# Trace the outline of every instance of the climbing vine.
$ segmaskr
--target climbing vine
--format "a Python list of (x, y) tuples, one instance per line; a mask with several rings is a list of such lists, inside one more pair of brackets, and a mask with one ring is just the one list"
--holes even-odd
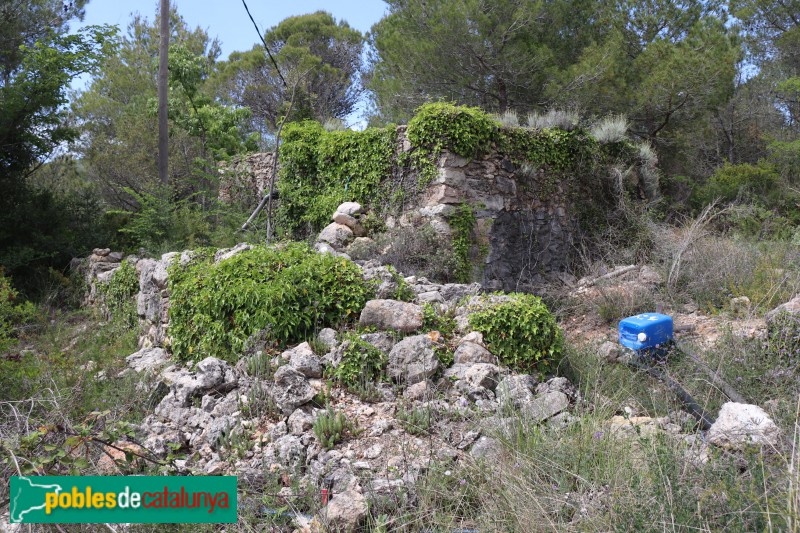
[(97, 290), (102, 296), (103, 302), (110, 316), (131, 326), (136, 325), (136, 309), (133, 298), (139, 291), (138, 277), (134, 265), (128, 261), (123, 261), (119, 267), (113, 273), (109, 281), (105, 283), (98, 283)]
[(471, 205), (465, 204), (460, 204), (453, 215), (449, 220), (449, 224), (452, 230), (452, 245), (457, 264), (455, 275), (456, 280), (461, 283), (466, 283), (472, 280), (472, 264), (470, 257), (474, 241), (474, 231), (476, 220), (475, 213)]
[(280, 178), (277, 184), (280, 200), (278, 212), (279, 225), (294, 236), (302, 236), (307, 230), (318, 231), (328, 223), (337, 206), (345, 201), (356, 201), (365, 205), (375, 205), (383, 196), (381, 186), (386, 177), (390, 175), (395, 154), (396, 131), (394, 127), (368, 129), (360, 132), (350, 130), (326, 132), (319, 123), (309, 121), (287, 124), (284, 130), (280, 154), (281, 166)]

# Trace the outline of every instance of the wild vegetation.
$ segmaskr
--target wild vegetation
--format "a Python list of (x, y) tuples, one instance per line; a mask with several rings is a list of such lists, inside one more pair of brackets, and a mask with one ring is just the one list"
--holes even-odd
[[(800, 3), (774, 0), (567, 2), (389, 0), (387, 14), (365, 35), (327, 12), (293, 16), (268, 29), (252, 49), (223, 58), (213, 29), (191, 28), (174, 7), (169, 17), (169, 180), (161, 182), (156, 163), (158, 19), (134, 14), (124, 31), (108, 25), (71, 29), (82, 17), (88, 0), (8, 0), (0, 9), (0, 390), (0, 520), (8, 506), (7, 477), (19, 474), (98, 474), (111, 455), (108, 445), (140, 436), (139, 426), (167, 394), (127, 368), (125, 357), (139, 349), (143, 324), (136, 259), (180, 250), (157, 297), (170, 298), (167, 354), (180, 368), (192, 368), (213, 355), (254, 382), (230, 407), (254, 423), (220, 433), (213, 443), (229, 469), (286, 435), (306, 435), (332, 457), (361, 438), (400, 435), (403, 460), (386, 468), (404, 483), (376, 493), (360, 527), (365, 531), (473, 530), (542, 531), (674, 530), (794, 531), (800, 529), (800, 404), (800, 330), (796, 313), (764, 316), (800, 293)], [(443, 152), (471, 159), (496, 152), (546, 195), (562, 186), (585, 203), (570, 270), (532, 294), (482, 295), (445, 301), (441, 284), (475, 282), (487, 249), (475, 236), (478, 206), (455, 204), (447, 240), (431, 225), (386, 224), (436, 177)], [(662, 381), (598, 350), (623, 317), (659, 308), (697, 330), (652, 365), (687, 390), (705, 413), (716, 414), (730, 398), (699, 369), (691, 353), (750, 402), (761, 406), (781, 430), (774, 445), (729, 449), (705, 445), (706, 435)], [(480, 332), (479, 345), (505, 372), (535, 376), (530, 395), (568, 395), (569, 408), (544, 422), (509, 404), (486, 416), (501, 375), (458, 375), (464, 332)], [(314, 514), (322, 509), (316, 487), (304, 486), (296, 469), (274, 474), (265, 463), (263, 480), (242, 487), (258, 504), (242, 509), (238, 530), (292, 525), (291, 513)], [(278, 154), (277, 202), (241, 231), (257, 200), (220, 201), (220, 166), (266, 149)], [(357, 219), (371, 238), (348, 249), (353, 260), (377, 259), (388, 265), (383, 278), (364, 281), (362, 269), (347, 258), (315, 252), (308, 243), (343, 201), (358, 201), (370, 211)], [(303, 415), (290, 420), (272, 388), (277, 378), (299, 379), (286, 349), (305, 341), (323, 364)], [(114, 473), (173, 474), (198, 457), (176, 439), (165, 453), (127, 450), (111, 464)], [(384, 297), (413, 306), (418, 330), (385, 332), (356, 323), (365, 303), (383, 289)], [(94, 248), (113, 248), (130, 256), (96, 290), (96, 307), (84, 307), (91, 277), (70, 259), (88, 256)], [(429, 357), (412, 383), (390, 375), (389, 353), (379, 342), (412, 344)], [(353, 421), (371, 411), (392, 419), (392, 427), (363, 427)], [(488, 454), (471, 453), (470, 431), (497, 443)], [(435, 447), (464, 434), (457, 462)], [(242, 240), (256, 244), (223, 261), (215, 253)], [(208, 414), (222, 392), (186, 400)], [(605, 277), (623, 265), (636, 265), (637, 280)], [(347, 129), (361, 103), (366, 103), (365, 130)], [(351, 461), (365, 486), (372, 481), (358, 455)], [(549, 390), (552, 379), (565, 378), (575, 389)], [(73, 94), (69, 85), (81, 75), (89, 81)], [(643, 265), (660, 281), (644, 283)], [(266, 243), (265, 218), (275, 224)], [(408, 466), (423, 457), (424, 469)]]

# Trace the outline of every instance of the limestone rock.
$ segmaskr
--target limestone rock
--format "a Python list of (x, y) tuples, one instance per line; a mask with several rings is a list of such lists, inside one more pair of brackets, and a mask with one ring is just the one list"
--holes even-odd
[(370, 300), (360, 314), (360, 325), (365, 326), (375, 326), (380, 329), (397, 331), (407, 333), (420, 329), (423, 325), (423, 317), (422, 308), (415, 304), (394, 300)]
[(362, 334), (360, 338), (375, 347), (383, 353), (388, 354), (395, 345), (395, 338), (391, 333), (383, 332), (378, 332), (374, 333)]
[(189, 372), (184, 369), (177, 371), (173, 376), (172, 390), (175, 398), (181, 406), (189, 406), (191, 398), (210, 391), (225, 392), (232, 390), (236, 386), (238, 381), (231, 366), (226, 362), (214, 357), (208, 357), (197, 364), (195, 372)]
[(354, 238), (354, 233), (349, 227), (334, 222), (325, 227), (320, 233), (318, 239), (319, 241), (328, 243), (335, 249), (342, 248), (349, 244)]
[(553, 391), (539, 395), (531, 402), (523, 406), (522, 411), (525, 416), (535, 422), (541, 422), (565, 410), (569, 405), (569, 398), (563, 392)]
[(317, 335), (318, 340), (324, 344), (330, 349), (334, 349), (338, 345), (337, 336), (337, 332), (331, 328), (323, 328)]
[(126, 357), (127, 366), (138, 372), (154, 372), (166, 365), (169, 361), (169, 357), (165, 351), (161, 348), (156, 347), (152, 348), (144, 348)]
[(366, 231), (356, 218), (350, 215), (340, 212), (336, 212), (333, 216), (333, 222), (346, 226), (352, 230), (353, 234), (357, 237), (363, 237), (366, 235)]
[(358, 215), (363, 213), (363, 209), (360, 203), (354, 202), (344, 202), (337, 207), (336, 212), (341, 213), (352, 216)]
[(274, 385), (272, 391), (273, 400), (285, 415), (289, 415), (299, 407), (309, 402), (315, 396), (315, 391), (308, 382), (303, 374), (289, 365), (285, 365), (280, 367), (276, 372), (274, 378)]
[(520, 409), (533, 402), (535, 396), (533, 391), (536, 385), (536, 379), (531, 375), (518, 375), (508, 376), (500, 382), (496, 390), (498, 400), (501, 405), (508, 405)]
[(498, 383), (499, 369), (495, 364), (481, 363), (475, 363), (466, 372), (464, 378), (466, 382), (473, 386), (490, 390), (495, 390)]
[(282, 357), (289, 359), (289, 364), (305, 376), (311, 378), (318, 378), (322, 377), (322, 365), (318, 357), (315, 355), (308, 342), (304, 342), (296, 347), (282, 354)]
[(497, 364), (497, 358), (481, 345), (471, 342), (462, 342), (456, 349), (454, 353), (454, 362), (458, 364), (465, 364), (484, 363)]
[(727, 402), (722, 407), (716, 421), (708, 431), (707, 438), (710, 443), (722, 447), (740, 450), (749, 445), (776, 446), (779, 433), (779, 429), (765, 411), (756, 405)]
[(388, 358), (387, 375), (397, 381), (412, 385), (420, 382), (434, 375), (439, 367), (439, 361), (434, 351), (432, 341), (428, 335), (417, 335), (415, 336), (407, 337), (396, 344), (392, 349)]
[(334, 495), (326, 507), (321, 512), (330, 531), (346, 533), (354, 532), (359, 530), (368, 512), (368, 508), (366, 500), (362, 493), (354, 488), (349, 488), (343, 492)]

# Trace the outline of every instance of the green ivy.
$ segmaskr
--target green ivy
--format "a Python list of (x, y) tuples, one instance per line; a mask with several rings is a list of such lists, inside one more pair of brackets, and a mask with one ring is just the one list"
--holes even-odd
[(408, 123), (407, 136), (412, 145), (425, 148), (428, 153), (438, 154), (445, 149), (467, 158), (474, 158), (488, 151), (494, 139), (497, 127), (485, 112), (475, 107), (458, 106), (448, 103), (439, 102), (422, 105), (414, 116)]
[(470, 256), (474, 241), (474, 230), (476, 222), (476, 217), (472, 206), (466, 204), (462, 204), (457, 207), (455, 212), (448, 222), (452, 230), (452, 245), (454, 254), (458, 265), (455, 274), (456, 280), (461, 283), (466, 283), (471, 281), (473, 272), (472, 264)]
[(554, 317), (540, 298), (529, 294), (513, 293), (508, 301), (492, 304), (490, 296), (484, 296), (480, 304), (484, 308), (473, 313), (469, 317), (470, 326), (475, 330), (481, 332), (489, 350), (498, 357), (503, 364), (516, 371), (544, 371), (554, 366), (561, 357), (563, 350), (563, 335)]
[(349, 261), (327, 254), (316, 254), (304, 243), (292, 243), (276, 247), (256, 246), (219, 263), (213, 263), (213, 250), (201, 250), (186, 264), (175, 263), (170, 268), (169, 287), (171, 296), (170, 309), (170, 331), (172, 352), (180, 359), (200, 360), (211, 355), (234, 362), (243, 350), (246, 339), (255, 332), (264, 330), (267, 340), (281, 346), (301, 342), (323, 327), (335, 326), (357, 317), (366, 302), (374, 293), (372, 285), (364, 281), (359, 268)]
[(98, 283), (97, 288), (102, 297), (104, 305), (113, 319), (122, 321), (131, 326), (136, 325), (136, 308), (133, 298), (139, 291), (139, 282), (135, 267), (130, 261), (123, 261), (120, 266), (115, 270), (107, 283)]
[(284, 130), (280, 153), (281, 171), (277, 187), (281, 199), (278, 212), (279, 224), (294, 236), (303, 235), (309, 228), (315, 232), (327, 225), (337, 206), (346, 201), (354, 201), (367, 205), (375, 205), (384, 195), (380, 185), (390, 175), (395, 153), (396, 131), (395, 127), (379, 128), (370, 128), (360, 132), (350, 130), (326, 132), (319, 123), (309, 121), (288, 124)]

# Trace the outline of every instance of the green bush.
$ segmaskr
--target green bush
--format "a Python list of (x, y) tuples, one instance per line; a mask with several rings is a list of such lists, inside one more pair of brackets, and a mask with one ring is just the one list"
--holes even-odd
[(177, 263), (170, 268), (169, 286), (171, 294), (170, 327), (173, 353), (179, 358), (199, 360), (210, 355), (229, 360), (237, 359), (250, 335), (264, 329), (267, 340), (280, 346), (301, 342), (322, 328), (337, 325), (357, 316), (373, 292), (372, 286), (364, 281), (357, 266), (347, 260), (326, 254), (317, 254), (300, 242), (275, 247), (257, 246), (219, 263), (214, 263), (212, 250), (199, 250), (192, 261), (184, 265)]
[(436, 155), (443, 149), (448, 149), (457, 154), (469, 158), (473, 158), (487, 150), (492, 142), (493, 135), (497, 128), (489, 116), (479, 108), (462, 106), (457, 106), (451, 103), (440, 102), (436, 103), (425, 104), (418, 109), (416, 115), (409, 122), (407, 132), (408, 139), (414, 146), (426, 148)]
[(540, 298), (529, 294), (513, 293), (508, 301), (492, 304), (491, 297), (483, 297), (484, 308), (473, 313), (469, 317), (470, 326), (475, 330), (481, 332), (490, 351), (497, 356), (503, 364), (516, 371), (546, 370), (555, 365), (561, 357), (563, 349), (563, 336), (554, 317)]
[(18, 292), (11, 285), (10, 279), (2, 275), (2, 271), (0, 271), (0, 354), (15, 344), (20, 327), (34, 319), (36, 312), (34, 304), (28, 301), (20, 301)]
[(780, 177), (776, 170), (771, 165), (763, 164), (741, 164), (737, 165), (725, 164), (712, 175), (704, 186), (699, 189), (694, 196), (695, 203), (699, 206), (706, 205), (717, 198), (725, 202), (730, 202), (738, 199), (751, 200), (766, 207), (772, 207), (779, 203), (782, 189)]
[(381, 378), (386, 362), (385, 356), (379, 349), (360, 338), (359, 334), (347, 334), (344, 340), (344, 348), (341, 362), (332, 372), (332, 377), (349, 388), (363, 387), (372, 382)]

